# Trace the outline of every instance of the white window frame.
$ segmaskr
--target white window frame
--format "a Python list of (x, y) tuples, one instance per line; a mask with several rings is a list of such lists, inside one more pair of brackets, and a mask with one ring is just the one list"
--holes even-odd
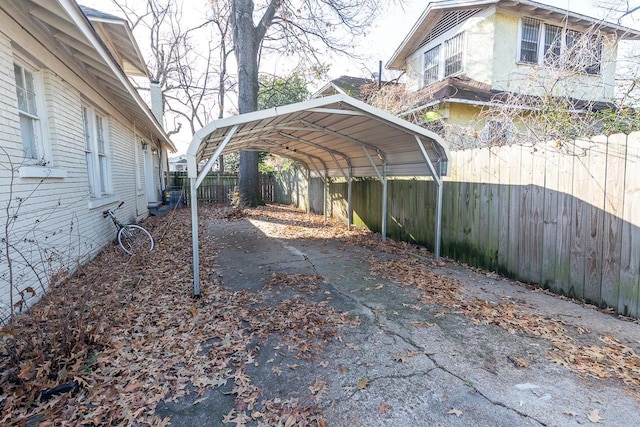
[[(20, 124), (20, 135), (24, 156), (24, 166), (48, 166), (51, 162), (51, 150), (47, 126), (46, 104), (45, 99), (42, 72), (22, 59), (18, 58), (13, 58), (14, 72), (18, 69), (24, 82), (27, 72), (31, 77), (33, 86), (32, 91), (31, 109), (28, 105), (26, 110), (22, 106), (20, 91), (26, 91), (30, 88), (20, 87), (18, 80), (14, 81), (17, 100), (17, 106)], [(30, 144), (26, 144), (23, 126), (26, 124), (22, 120), (27, 120), (32, 127), (31, 131), (33, 140)], [(29, 99), (26, 104), (29, 105)], [(31, 145), (30, 149), (27, 145)]]
[[(576, 34), (578, 40), (586, 35), (584, 32), (549, 23), (538, 19), (526, 16), (520, 19), (518, 30), (518, 49), (516, 62), (522, 64), (544, 66), (561, 66), (566, 59), (564, 57), (570, 47), (568, 41), (569, 34)], [(536, 61), (527, 61), (522, 58), (523, 28), (526, 19), (539, 23), (536, 45)], [(601, 75), (603, 66), (602, 60), (604, 47), (602, 39), (595, 35), (589, 35), (590, 39), (595, 43), (598, 50), (597, 54), (597, 63), (586, 64), (578, 71), (584, 74), (593, 75)], [(558, 46), (559, 54), (555, 53), (552, 57), (546, 50), (552, 45), (546, 39), (548, 34), (547, 29), (549, 27), (560, 28), (560, 46)], [(586, 62), (582, 58), (581, 61)]]
[[(543, 33), (543, 23), (541, 20), (529, 17), (522, 17), (519, 22), (518, 41), (518, 46), (517, 61), (521, 63), (532, 64), (536, 65), (540, 63), (541, 37), (541, 33)], [(538, 27), (536, 36), (536, 40), (526, 40), (527, 43), (536, 43), (536, 47), (535, 54), (536, 56), (535, 61), (531, 60), (523, 59), (523, 54), (525, 50), (522, 47), (524, 35), (524, 29), (525, 21), (531, 21), (531, 23), (537, 23)], [(531, 49), (528, 49), (529, 52), (535, 52)]]
[(424, 52), (423, 57), (423, 83), (424, 87), (434, 83), (440, 80), (440, 45), (437, 45)]
[[(444, 78), (458, 74), (463, 72), (464, 68), (465, 40), (465, 33), (463, 32), (450, 38), (444, 42), (444, 51), (443, 58), (444, 66), (443, 68)], [(449, 66), (448, 62), (453, 58), (459, 56), (459, 61), (456, 58), (455, 63), (459, 62), (459, 68), (449, 72)], [(458, 46), (460, 50), (451, 50)]]
[[(461, 32), (437, 44), (424, 51), (422, 55), (422, 87), (426, 87), (434, 83), (442, 80), (448, 77), (463, 73), (464, 68), (466, 41), (466, 32)], [(460, 55), (459, 68), (447, 73), (447, 61), (451, 58)], [(459, 49), (451, 54), (450, 48), (455, 42)], [(427, 61), (428, 55), (435, 52), (435, 56), (428, 57), (434, 61)]]
[(90, 198), (95, 199), (108, 198), (112, 196), (111, 161), (108, 130), (109, 126), (108, 116), (96, 108), (82, 103), (82, 126), (84, 143), (85, 157), (87, 168), (87, 176)]

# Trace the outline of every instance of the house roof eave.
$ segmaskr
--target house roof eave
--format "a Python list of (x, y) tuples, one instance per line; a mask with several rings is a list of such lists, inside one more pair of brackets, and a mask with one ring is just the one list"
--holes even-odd
[(52, 5), (59, 4), (66, 13), (85, 37), (119, 83), (121, 88), (116, 89), (129, 99), (134, 107), (132, 120), (148, 127), (152, 137), (157, 140), (170, 151), (177, 152), (176, 147), (153, 114), (148, 106), (139, 94), (112, 53), (105, 45), (100, 36), (80, 7), (74, 0), (57, 0), (57, 2), (52, 2)]
[(548, 12), (547, 16), (551, 16), (560, 21), (565, 19), (572, 25), (588, 27), (595, 25), (601, 26), (603, 30), (614, 35), (620, 40), (640, 40), (640, 31), (617, 24), (598, 19), (557, 7), (530, 0), (447, 0), (435, 2), (431, 1), (386, 64), (386, 69), (401, 70), (406, 69), (406, 58), (413, 53), (422, 40), (422, 37), (437, 20), (443, 11), (449, 9), (456, 9), (472, 7), (481, 7), (494, 6), (505, 9), (526, 7), (530, 10), (540, 9)]

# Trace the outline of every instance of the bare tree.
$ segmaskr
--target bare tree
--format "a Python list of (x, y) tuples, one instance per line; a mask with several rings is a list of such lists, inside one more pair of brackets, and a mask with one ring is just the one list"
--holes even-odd
[[(383, 2), (378, 0), (261, 0), (256, 8), (253, 0), (229, 0), (231, 4), (230, 20), (233, 30), (233, 44), (238, 66), (238, 105), (240, 114), (257, 110), (259, 60), (261, 55), (275, 52), (291, 56), (296, 55), (303, 60), (320, 64), (320, 55), (325, 48), (335, 52), (352, 53), (352, 40), (362, 34), (379, 11)], [(260, 203), (258, 180), (258, 152), (240, 152), (240, 204), (247, 206), (254, 206)]]
[(145, 33), (140, 39), (149, 40), (145, 50), (150, 54), (147, 61), (150, 72), (150, 78), (160, 84), (163, 94), (165, 118), (170, 124), (167, 131), (170, 136), (181, 131), (183, 123), (186, 123), (191, 134), (212, 120), (223, 116), (228, 92), (234, 90), (236, 84), (227, 71), (227, 63), (231, 54), (228, 16), (229, 7), (215, 0), (210, 0), (211, 8), (210, 15), (198, 22), (191, 22), (186, 27), (183, 9), (183, 3), (177, 0), (146, 0), (143, 8), (139, 7), (140, 3), (127, 0), (112, 0), (128, 19), (134, 31)]

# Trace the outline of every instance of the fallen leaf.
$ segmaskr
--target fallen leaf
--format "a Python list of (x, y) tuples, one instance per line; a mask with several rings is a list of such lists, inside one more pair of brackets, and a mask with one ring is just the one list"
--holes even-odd
[(602, 418), (599, 413), (599, 409), (595, 409), (591, 411), (587, 416), (590, 422), (595, 423), (601, 423), (599, 422), (603, 419)]
[(367, 378), (361, 378), (358, 382), (358, 388), (362, 390), (363, 389), (367, 388), (370, 384), (370, 380)]
[(460, 417), (463, 413), (463, 412), (457, 409), (452, 408), (446, 413), (449, 414), (456, 415), (456, 417)]
[(519, 357), (513, 355), (509, 355), (508, 358), (515, 366), (521, 368), (525, 368), (529, 366), (529, 363), (523, 359)]
[(131, 381), (124, 390), (124, 392), (129, 393), (130, 393), (138, 389), (141, 385), (138, 381)]
[(398, 353), (393, 356), (393, 360), (403, 363), (408, 363), (408, 358), (406, 354), (402, 353)]
[(427, 328), (432, 327), (437, 325), (434, 323), (416, 322), (412, 322), (411, 325), (416, 328)]
[(380, 414), (388, 413), (387, 412), (392, 408), (387, 404), (383, 403), (379, 405), (378, 412)]

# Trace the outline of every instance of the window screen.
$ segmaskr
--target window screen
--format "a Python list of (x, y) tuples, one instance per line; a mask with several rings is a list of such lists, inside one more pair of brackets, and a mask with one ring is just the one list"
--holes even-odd
[(439, 45), (427, 51), (424, 55), (424, 85), (426, 86), (438, 81), (439, 75)]
[(522, 20), (520, 52), (520, 61), (530, 63), (538, 64), (538, 47), (541, 22), (535, 19), (524, 17)]
[(461, 33), (450, 39), (445, 43), (445, 77), (456, 73), (462, 71), (463, 40), (464, 33)]

